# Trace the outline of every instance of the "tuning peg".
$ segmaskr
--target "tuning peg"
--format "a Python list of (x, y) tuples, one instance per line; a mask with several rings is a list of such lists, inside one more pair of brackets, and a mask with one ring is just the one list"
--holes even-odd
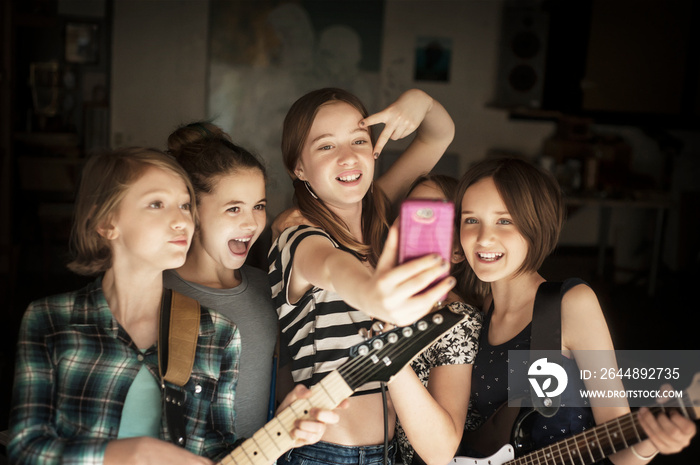
[(382, 334), (384, 329), (384, 322), (378, 320), (373, 323), (371, 328), (374, 334)]
[(368, 340), (371, 338), (371, 334), (370, 331), (365, 328), (361, 328), (358, 332), (358, 333), (364, 340)]

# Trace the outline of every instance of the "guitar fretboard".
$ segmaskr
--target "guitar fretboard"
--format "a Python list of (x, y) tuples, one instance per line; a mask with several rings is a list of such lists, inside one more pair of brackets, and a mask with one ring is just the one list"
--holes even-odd
[(338, 406), (343, 400), (351, 395), (353, 391), (338, 372), (334, 371), (330, 373), (317, 384), (311, 388), (311, 396), (307, 399), (300, 399), (292, 403), (258, 431), (250, 438), (246, 440), (230, 454), (220, 461), (218, 465), (263, 465), (273, 463), (282, 453), (294, 446), (294, 440), (291, 435), (296, 420), (300, 419), (309, 418), (309, 412), (311, 408), (332, 409)]
[(443, 308), (408, 327), (398, 328), (382, 334), (350, 349), (351, 357), (336, 370), (328, 373), (324, 378), (310, 389), (311, 393), (309, 399), (300, 399), (294, 402), (217, 464), (220, 465), (267, 465), (272, 463), (286, 451), (294, 446), (294, 440), (291, 435), (297, 420), (310, 418), (309, 413), (312, 408), (331, 410), (335, 408), (361, 386), (370, 381), (387, 381), (434, 341), (465, 318), (464, 314), (453, 312), (447, 308)]
[[(576, 435), (510, 461), (502, 465), (589, 465), (642, 441), (647, 437), (638, 421), (638, 412), (633, 412), (602, 424)], [(659, 407), (649, 408), (654, 413), (672, 410), (683, 410), (683, 414), (687, 416), (687, 412), (682, 407)]]

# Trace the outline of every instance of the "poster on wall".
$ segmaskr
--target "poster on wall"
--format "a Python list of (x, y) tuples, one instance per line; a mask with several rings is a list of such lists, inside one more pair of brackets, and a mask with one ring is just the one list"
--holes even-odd
[(95, 23), (67, 23), (65, 27), (65, 59), (66, 63), (94, 64), (98, 63), (99, 55), (99, 26)]
[(272, 217), (291, 205), (292, 193), (291, 181), (282, 164), (280, 147), (283, 118), (293, 102), (307, 92), (321, 87), (340, 87), (353, 92), (364, 102), (370, 112), (378, 110), (384, 1), (323, 0), (239, 2), (212, 0), (210, 8), (208, 115), (210, 119), (229, 133), (235, 142), (258, 154), (265, 161), (268, 172), (268, 215)]
[(417, 81), (426, 81), (449, 82), (452, 50), (452, 40), (449, 38), (431, 37), (417, 37), (414, 79)]

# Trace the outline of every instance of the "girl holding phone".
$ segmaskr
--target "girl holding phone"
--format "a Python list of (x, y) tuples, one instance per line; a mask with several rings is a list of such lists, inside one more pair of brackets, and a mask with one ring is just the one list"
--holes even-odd
[[(274, 243), (269, 255), (271, 283), (282, 335), (282, 348), (291, 364), (294, 381), (311, 386), (344, 361), (346, 349), (363, 341), (358, 330), (371, 330), (373, 318), (405, 326), (427, 313), (455, 283), (452, 278), (444, 279), (425, 293), (420, 292), (450, 268), (448, 262), (430, 255), (396, 267), (397, 231), (392, 227), (384, 244), (389, 222), (387, 215), (389, 203), (401, 201), (414, 178), (433, 167), (452, 140), (454, 128), (451, 118), (440, 104), (420, 90), (409, 90), (385, 110), (370, 116), (360, 101), (353, 95), (340, 89), (328, 88), (308, 93), (293, 104), (285, 118), (282, 145), (285, 166), (294, 183), (296, 204), (305, 219), (316, 226), (298, 226), (285, 229)], [(395, 418), (399, 415), (414, 447), (428, 463), (445, 464), (453, 456), (460, 438), (466, 410), (455, 413), (442, 407), (430, 394), (410, 367), (405, 367), (390, 384), (386, 423), (388, 437), (393, 438)], [(361, 386), (350, 399), (350, 407), (340, 413), (340, 423), (328, 427), (320, 443), (295, 449), (281, 459), (283, 463), (298, 463), (304, 459), (316, 464), (331, 463), (340, 455), (349, 463), (358, 463), (364, 456), (371, 463), (383, 461), (384, 421), (382, 395), (377, 383)], [(403, 154), (386, 173), (374, 182), (374, 164), (387, 140), (406, 137), (414, 131), (416, 136)], [(385, 125), (376, 143), (372, 140), (370, 127), (381, 122)], [(388, 457), (393, 460), (393, 442)], [(437, 438), (443, 447), (435, 447)]]

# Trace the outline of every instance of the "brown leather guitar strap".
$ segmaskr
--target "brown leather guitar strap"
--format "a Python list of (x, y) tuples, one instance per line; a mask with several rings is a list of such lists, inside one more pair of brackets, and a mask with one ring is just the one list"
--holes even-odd
[(163, 409), (170, 438), (173, 443), (184, 447), (186, 442), (186, 434), (184, 420), (185, 391), (181, 389), (189, 380), (194, 362), (200, 321), (200, 305), (198, 301), (169, 289), (164, 289), (160, 312), (160, 318), (158, 340), (158, 357), (163, 399)]

